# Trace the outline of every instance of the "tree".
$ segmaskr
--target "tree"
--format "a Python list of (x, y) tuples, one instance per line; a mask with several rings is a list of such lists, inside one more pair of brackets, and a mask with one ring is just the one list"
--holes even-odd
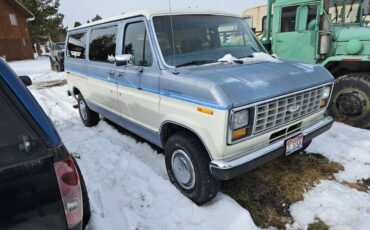
[(53, 41), (57, 41), (61, 39), (61, 37), (66, 35), (66, 27), (63, 26), (64, 15), (59, 12), (59, 8), (60, 4), (59, 0), (20, 0), (23, 5), (34, 14), (35, 18), (33, 21), (29, 22), (29, 29), (32, 42), (38, 46), (45, 43), (50, 39)]
[(92, 22), (97, 21), (102, 19), (102, 17), (97, 14), (92, 20)]
[(83, 25), (78, 21), (77, 20), (74, 24), (74, 27), (77, 27)]

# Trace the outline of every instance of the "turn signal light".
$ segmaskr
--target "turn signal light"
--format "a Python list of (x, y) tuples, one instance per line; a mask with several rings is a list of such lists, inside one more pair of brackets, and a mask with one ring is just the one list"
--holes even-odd
[(327, 103), (328, 105), (328, 100), (326, 99), (322, 99), (320, 102), (320, 108), (322, 108), (326, 107)]
[(243, 129), (234, 130), (232, 134), (232, 138), (233, 140), (237, 140), (246, 136), (247, 136), (248, 132), (247, 128), (241, 128)]
[(199, 112), (204, 113), (209, 115), (213, 115), (214, 114), (213, 110), (206, 108), (202, 107), (198, 107), (197, 110)]

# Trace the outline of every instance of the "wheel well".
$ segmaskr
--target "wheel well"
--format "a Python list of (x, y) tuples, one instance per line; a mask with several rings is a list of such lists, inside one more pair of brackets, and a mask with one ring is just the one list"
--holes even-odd
[(73, 90), (73, 95), (77, 95), (81, 94), (80, 90), (79, 89), (74, 87)]
[(191, 135), (200, 141), (200, 143), (202, 143), (210, 158), (212, 159), (210, 154), (205, 144), (198, 134), (197, 134), (192, 130), (189, 128), (175, 123), (169, 122), (166, 123), (162, 125), (160, 133), (162, 146), (164, 147), (170, 136), (171, 136), (178, 132), (185, 132), (189, 135)]
[(336, 79), (342, 76), (352, 73), (369, 73), (370, 66), (370, 62), (366, 61), (334, 61), (327, 64), (326, 64), (325, 68), (329, 70), (331, 73)]

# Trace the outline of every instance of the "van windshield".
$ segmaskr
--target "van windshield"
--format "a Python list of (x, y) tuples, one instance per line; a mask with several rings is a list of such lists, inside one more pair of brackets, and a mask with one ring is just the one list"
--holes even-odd
[[(229, 16), (205, 15), (173, 15), (171, 20), (171, 16), (157, 16), (153, 18), (154, 25), (158, 42), (164, 59), (167, 64), (171, 66), (182, 66), (188, 63), (201, 64), (216, 62), (226, 54), (230, 54), (237, 58), (241, 58), (249, 56), (256, 52), (266, 52), (258, 42), (244, 20), (240, 18)], [(170, 28), (172, 23), (173, 31)]]

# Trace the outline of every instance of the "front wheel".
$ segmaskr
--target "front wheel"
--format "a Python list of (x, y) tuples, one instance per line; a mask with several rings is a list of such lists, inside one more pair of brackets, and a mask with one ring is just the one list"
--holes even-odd
[(170, 137), (165, 146), (165, 159), (168, 175), (170, 180), (182, 193), (194, 202), (199, 205), (203, 204), (215, 197), (220, 189), (221, 182), (212, 176), (209, 167), (210, 159), (202, 143), (190, 133), (184, 132), (179, 132)]
[(331, 102), (328, 108), (328, 113), (334, 117), (338, 121), (340, 121), (349, 125), (361, 128), (370, 128), (370, 74), (362, 74), (349, 74), (337, 79), (334, 88)]

